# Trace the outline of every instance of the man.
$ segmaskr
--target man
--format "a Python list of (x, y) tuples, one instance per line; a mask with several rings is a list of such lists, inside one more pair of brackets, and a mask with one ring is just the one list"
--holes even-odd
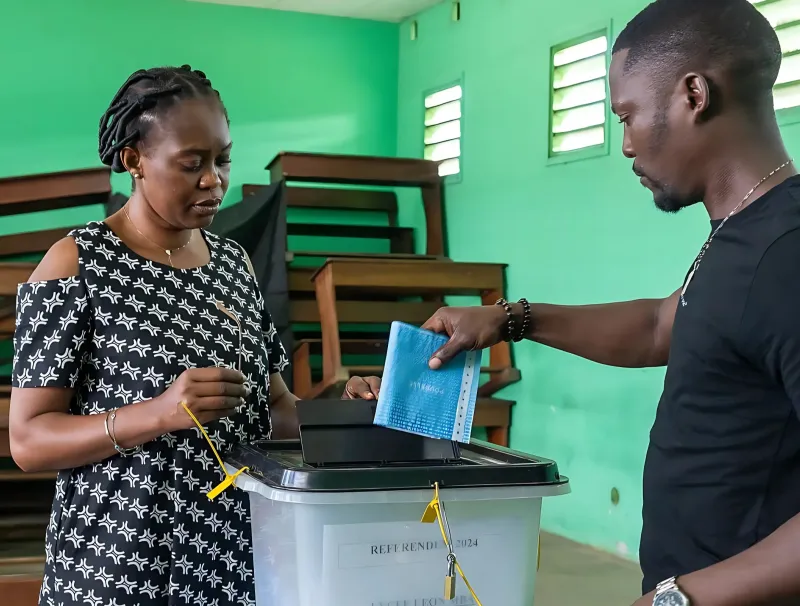
[[(781, 51), (775, 31), (747, 0), (656, 0), (631, 21), (615, 43), (610, 70), (611, 108), (624, 125), (623, 152), (660, 209), (670, 213), (703, 201), (711, 220), (711, 237), (687, 271), (686, 280), (668, 298), (574, 307), (532, 304), (525, 338), (604, 364), (625, 367), (667, 366), (664, 388), (653, 429), (644, 472), (643, 529), (640, 548), (644, 596), (636, 605), (750, 606), (800, 603), (800, 240), (800, 179), (783, 145), (773, 109), (772, 89), (780, 67)], [(436, 369), (461, 350), (486, 348), (518, 331), (527, 313), (523, 304), (510, 307), (515, 324), (510, 335), (505, 307), (441, 308), (424, 327), (451, 336), (447, 344), (430, 360)]]

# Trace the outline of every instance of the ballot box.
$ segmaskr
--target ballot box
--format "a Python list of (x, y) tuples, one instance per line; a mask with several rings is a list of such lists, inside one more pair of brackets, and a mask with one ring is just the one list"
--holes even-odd
[[(474, 605), (476, 596), (483, 606), (531, 606), (535, 592), (542, 499), (569, 493), (569, 479), (559, 473), (556, 462), (475, 440), (465, 444), (423, 437), (373, 425), (375, 402), (353, 400), (298, 402), (300, 440), (262, 441), (240, 445), (225, 455), (229, 473), (248, 468), (235, 479), (236, 489), (247, 491), (250, 500), (255, 583), (258, 606), (405, 606)], [(462, 570), (472, 591), (461, 576)]]

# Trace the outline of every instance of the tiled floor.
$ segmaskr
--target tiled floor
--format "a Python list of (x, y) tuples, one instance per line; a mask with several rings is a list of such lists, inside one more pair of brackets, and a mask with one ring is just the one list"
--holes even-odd
[(641, 572), (637, 564), (549, 534), (542, 534), (541, 543), (541, 562), (536, 584), (535, 606), (630, 606), (640, 595)]

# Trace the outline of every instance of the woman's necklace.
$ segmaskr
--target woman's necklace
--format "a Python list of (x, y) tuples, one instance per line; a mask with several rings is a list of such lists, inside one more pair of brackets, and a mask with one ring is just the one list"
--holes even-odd
[(741, 202), (724, 218), (718, 227), (714, 230), (701, 249), (693, 265), (692, 269), (688, 275), (686, 281), (680, 294), (681, 305), (686, 307), (687, 303), (684, 296), (693, 277), (705, 253), (709, 247), (714, 237), (731, 216), (737, 212), (761, 184), (792, 162), (791, 158), (775, 169), (766, 176), (761, 179), (745, 196)]
[(145, 239), (156, 247), (165, 252), (168, 258), (170, 266), (174, 267), (172, 260), (172, 254), (186, 247), (191, 242), (194, 231), (190, 231), (190, 236), (186, 243), (175, 249), (166, 249), (154, 242), (139, 230), (133, 222), (129, 214), (127, 204), (123, 206), (123, 210), (128, 220), (137, 232)]

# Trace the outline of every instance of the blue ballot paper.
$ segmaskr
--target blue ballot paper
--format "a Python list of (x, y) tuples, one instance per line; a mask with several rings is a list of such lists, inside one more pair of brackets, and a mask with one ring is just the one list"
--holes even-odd
[(374, 421), (376, 425), (430, 437), (468, 443), (470, 438), (480, 373), (481, 351), (462, 352), (438, 370), (431, 370), (427, 364), (433, 353), (447, 341), (447, 337), (400, 322), (392, 322), (387, 353)]

